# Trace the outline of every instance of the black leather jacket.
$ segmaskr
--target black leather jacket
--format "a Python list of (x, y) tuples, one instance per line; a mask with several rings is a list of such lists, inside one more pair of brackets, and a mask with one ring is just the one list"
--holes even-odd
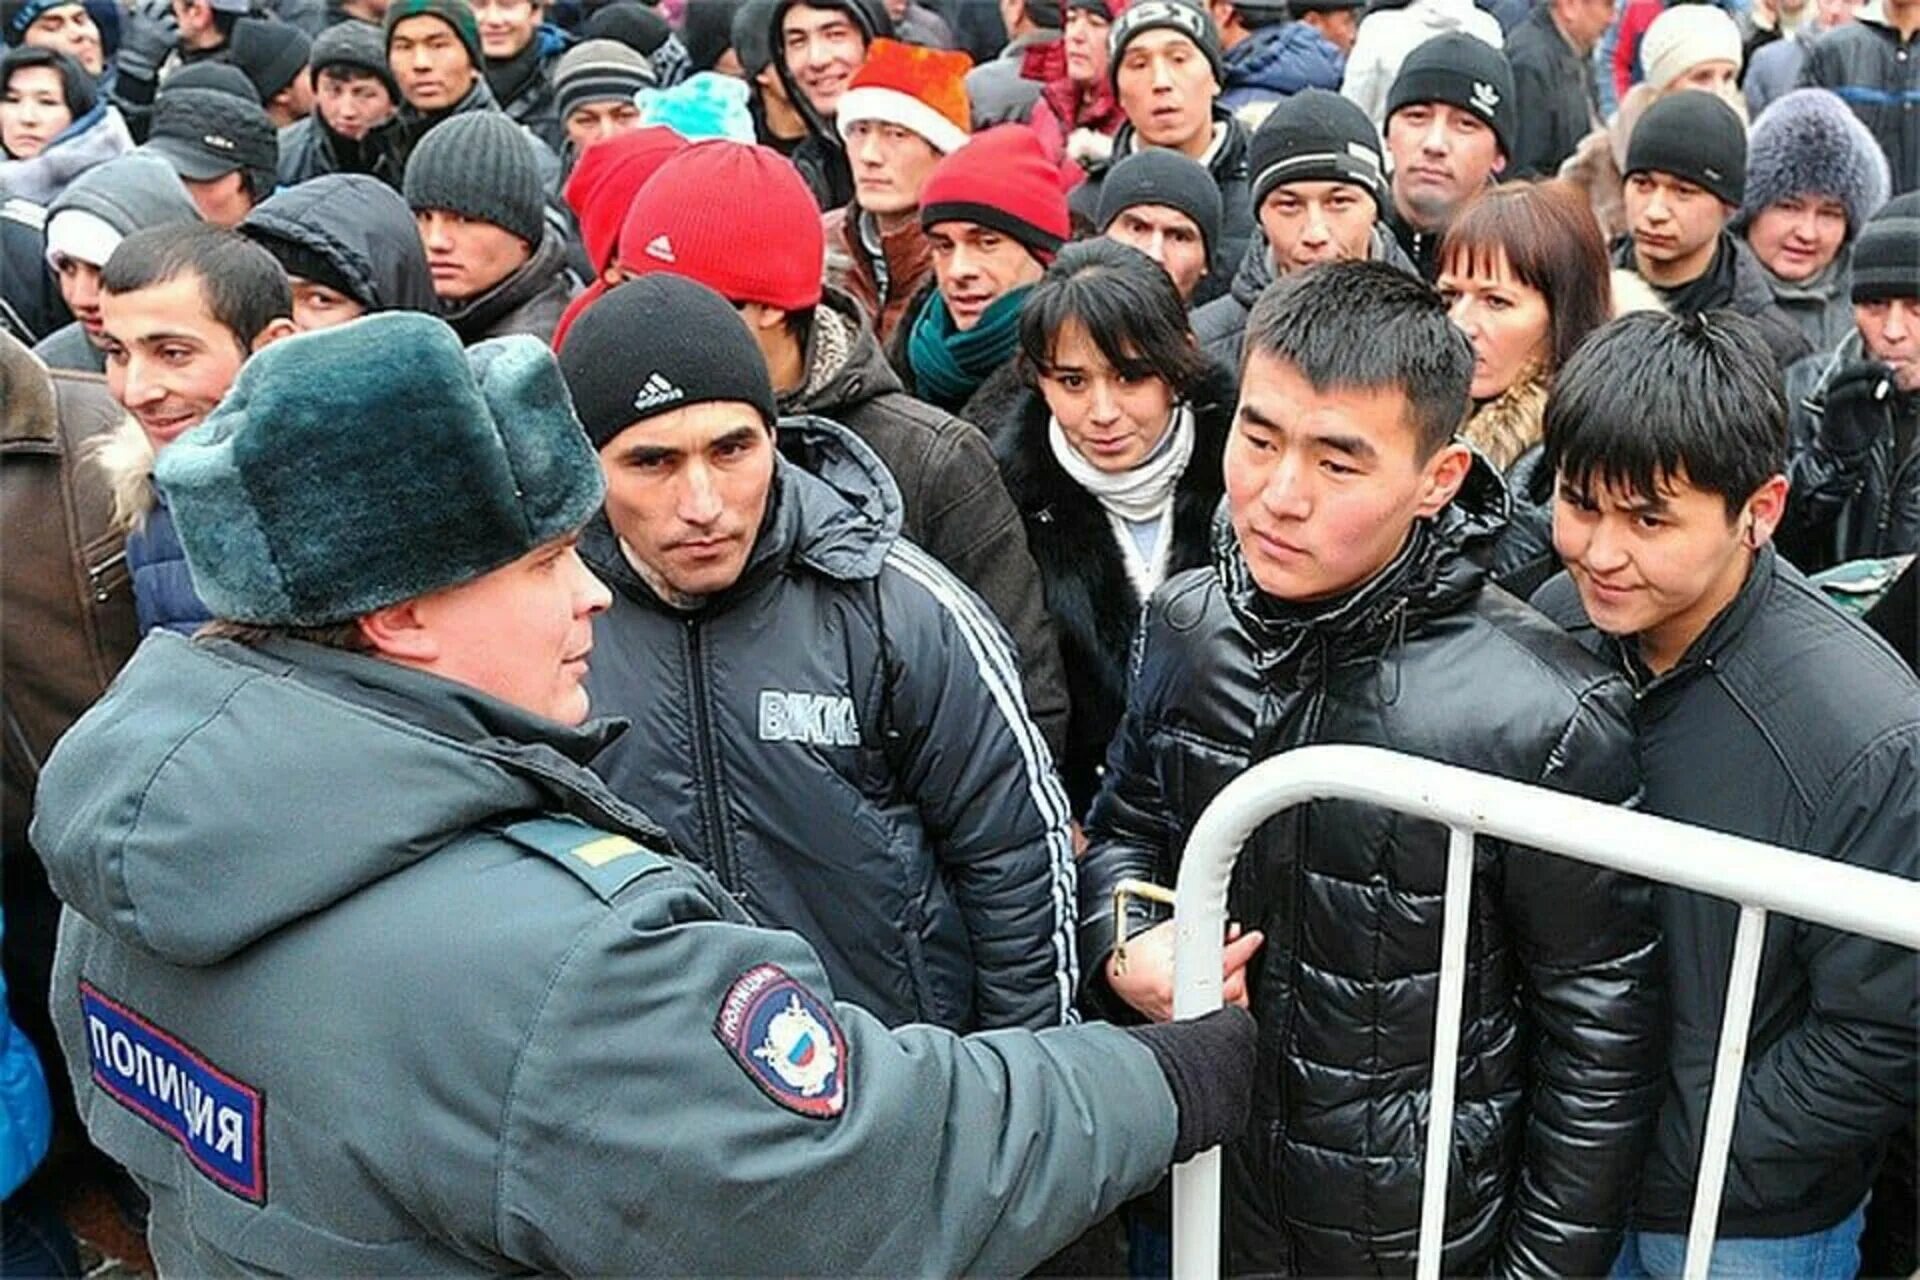
[[(1465, 492), (1370, 582), (1342, 599), (1291, 608), (1257, 591), (1229, 528), (1218, 527), (1214, 565), (1172, 578), (1154, 597), (1144, 619), (1128, 706), (1089, 825), (1091, 849), (1081, 868), (1082, 948), (1093, 998), (1112, 946), (1111, 890), (1132, 875), (1170, 884), (1189, 831), (1219, 789), (1253, 762), (1300, 745), (1332, 742), (1382, 746), (1605, 801), (1625, 801), (1637, 792), (1629, 688), (1529, 607), (1486, 582), (1481, 560), (1500, 523), (1500, 483), (1479, 462)], [(1227, 1241), (1232, 1271), (1321, 1275), (1412, 1273), (1416, 1249), (1442, 916), (1446, 828), (1357, 803), (1323, 802), (1297, 807), (1260, 827), (1241, 855), (1229, 894), (1230, 915), (1268, 937), (1250, 972), (1250, 998), (1262, 1032), (1253, 1124), (1227, 1157)], [(1603, 1275), (1613, 1259), (1660, 1096), (1664, 1017), (1658, 935), (1644, 883), (1483, 838), (1477, 845), (1444, 1262), (1447, 1273)]]

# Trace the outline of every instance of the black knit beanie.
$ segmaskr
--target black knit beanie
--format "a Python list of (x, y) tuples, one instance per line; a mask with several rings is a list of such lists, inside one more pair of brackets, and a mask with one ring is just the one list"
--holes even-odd
[(581, 34), (583, 39), (614, 40), (650, 58), (672, 33), (672, 29), (664, 17), (654, 10), (642, 4), (623, 0), (600, 8), (582, 25)]
[(243, 18), (236, 23), (229, 41), (229, 60), (245, 74), (255, 87), (263, 103), (286, 88), (309, 64), (310, 40), (299, 28), (278, 20)]
[(264, 100), (254, 81), (240, 68), (225, 62), (203, 61), (184, 66), (168, 77), (165, 88), (169, 93), (185, 89), (202, 89), (222, 93), (256, 105), (264, 105)]
[(360, 21), (344, 21), (324, 29), (312, 42), (309, 65), (312, 79), (317, 86), (319, 73), (329, 68), (374, 75), (380, 79), (394, 102), (399, 103), (401, 96), (390, 66), (379, 30)]
[(1324, 89), (1308, 89), (1281, 100), (1254, 132), (1249, 147), (1252, 207), (1257, 214), (1266, 196), (1276, 187), (1293, 182), (1341, 182), (1361, 187), (1371, 196), (1380, 212), (1388, 207), (1385, 168), (1378, 135), (1364, 111), (1343, 96)]
[(747, 0), (734, 14), (731, 29), (732, 47), (750, 79), (772, 64), (771, 22), (779, 0)]
[(1920, 300), (1920, 190), (1899, 196), (1883, 205), (1867, 222), (1855, 243), (1850, 298), (1856, 303), (1898, 298)]
[(1630, 135), (1623, 177), (1642, 172), (1660, 172), (1701, 187), (1728, 204), (1739, 207), (1744, 197), (1747, 162), (1747, 139), (1745, 127), (1733, 109), (1719, 97), (1703, 91), (1687, 90), (1661, 98), (1643, 114)]
[(1095, 222), (1103, 234), (1121, 212), (1133, 206), (1154, 205), (1175, 209), (1190, 218), (1196, 224), (1210, 258), (1218, 242), (1223, 210), (1219, 187), (1209, 171), (1191, 158), (1174, 151), (1154, 148), (1129, 154), (1109, 170), (1101, 186)]
[(1210, 14), (1186, 0), (1143, 0), (1130, 6), (1114, 20), (1108, 36), (1110, 53), (1109, 79), (1117, 89), (1117, 79), (1126, 47), (1133, 39), (1149, 30), (1170, 29), (1187, 36), (1201, 51), (1208, 61), (1217, 84), (1224, 85), (1226, 80), (1220, 34)]
[(474, 112), (455, 116), (434, 127), (421, 142), (406, 166), (403, 184), (405, 198), (415, 213), (430, 209), (444, 210), (497, 225), (536, 247), (543, 239), (545, 204), (537, 158), (530, 136), (507, 116), (497, 112)]
[(1491, 127), (1504, 155), (1513, 155), (1513, 138), (1517, 124), (1514, 83), (1510, 65), (1502, 50), (1461, 32), (1448, 32), (1423, 42), (1406, 56), (1389, 92), (1385, 115), (1389, 118), (1401, 108), (1418, 103), (1442, 103), (1471, 112)]
[(720, 294), (687, 277), (660, 272), (624, 283), (610, 290), (579, 315), (568, 332), (558, 358), (577, 413), (597, 451), (635, 422), (696, 403), (739, 402), (753, 406), (770, 427), (778, 415), (766, 361), (745, 322)]

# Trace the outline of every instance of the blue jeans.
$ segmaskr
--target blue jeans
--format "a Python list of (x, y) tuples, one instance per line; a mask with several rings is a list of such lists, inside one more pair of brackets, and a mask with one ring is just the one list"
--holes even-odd
[[(1804, 1235), (1775, 1238), (1717, 1239), (1712, 1252), (1709, 1275), (1720, 1280), (1854, 1280), (1860, 1269), (1859, 1243), (1865, 1220), (1865, 1203), (1831, 1228)], [(1611, 1273), (1612, 1280), (1665, 1280), (1681, 1276), (1686, 1252), (1686, 1235), (1629, 1231)]]

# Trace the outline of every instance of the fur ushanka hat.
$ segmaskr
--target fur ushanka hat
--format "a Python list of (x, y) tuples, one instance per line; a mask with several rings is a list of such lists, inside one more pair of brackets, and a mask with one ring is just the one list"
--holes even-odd
[(1826, 89), (1808, 88), (1790, 92), (1771, 103), (1750, 129), (1746, 194), (1734, 226), (1740, 232), (1763, 208), (1792, 196), (1818, 195), (1837, 199), (1848, 209), (1847, 241), (1852, 242), (1868, 219), (1889, 197), (1890, 179), (1884, 152), (1847, 104)]

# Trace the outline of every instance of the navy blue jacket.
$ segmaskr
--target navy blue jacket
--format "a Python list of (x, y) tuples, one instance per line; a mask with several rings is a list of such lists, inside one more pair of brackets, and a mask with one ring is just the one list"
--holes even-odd
[(143, 525), (130, 532), (127, 539), (128, 566), (132, 575), (138, 628), (142, 636), (156, 628), (164, 628), (189, 637), (212, 616), (197, 594), (169, 509), (163, 502), (156, 502)]

